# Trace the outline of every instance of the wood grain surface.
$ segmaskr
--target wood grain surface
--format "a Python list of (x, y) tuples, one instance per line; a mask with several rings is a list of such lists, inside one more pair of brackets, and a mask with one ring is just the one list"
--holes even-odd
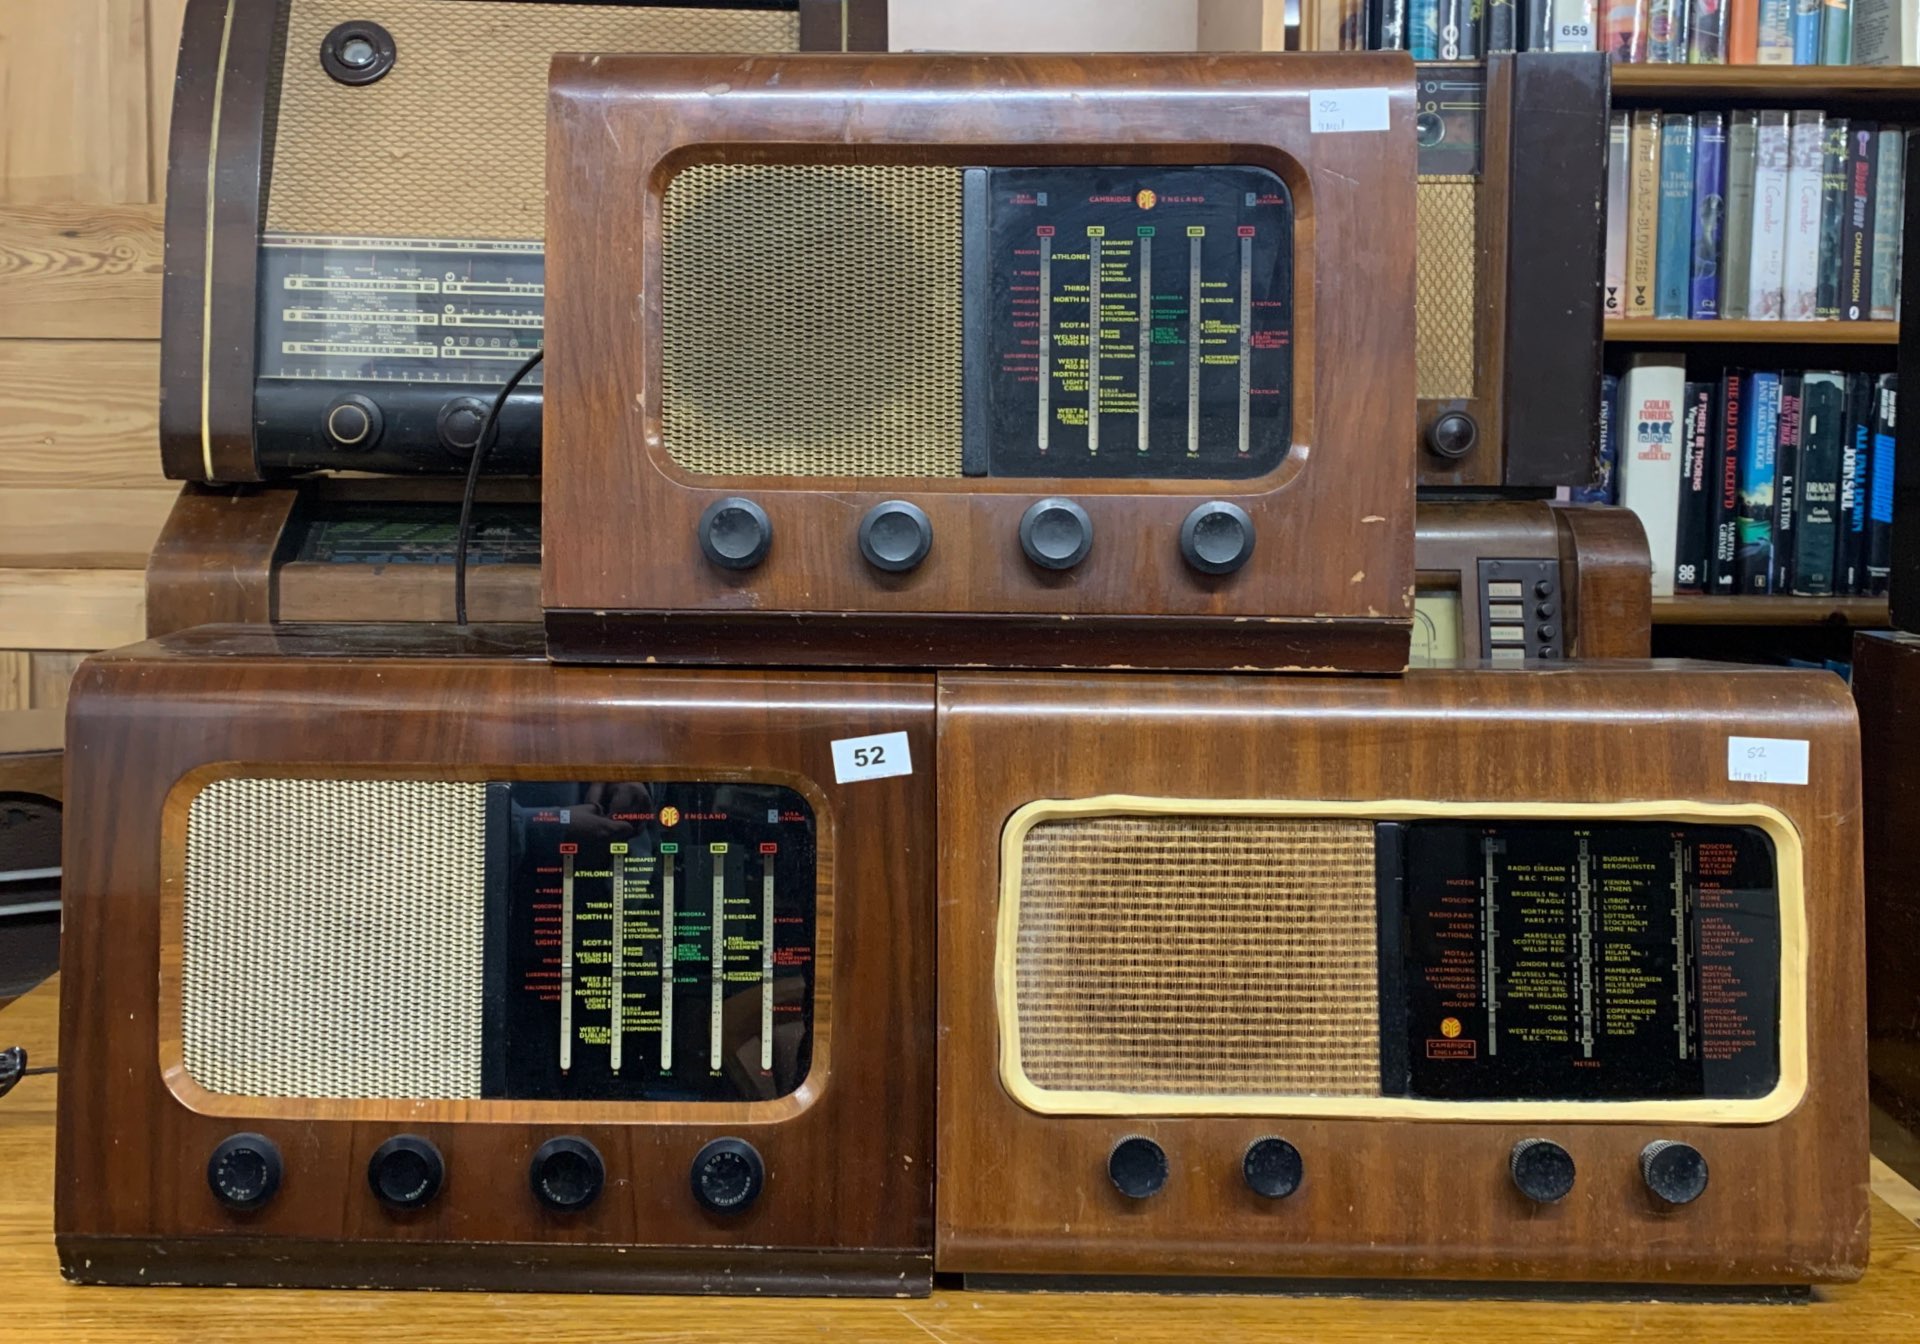
[(0, 208), (0, 338), (157, 339), (162, 258), (160, 207), (150, 204), (111, 206), (64, 204)]
[(1863, 633), (1854, 637), (1853, 687), (1861, 718), (1868, 950), (1868, 1022), (1871, 1077), (1874, 1100), (1909, 1128), (1920, 1130), (1920, 979), (1914, 972), (1920, 951), (1920, 899), (1916, 898), (1915, 873), (1920, 870), (1920, 743), (1920, 635)]
[[(1748, 1344), (1854, 1344), (1911, 1339), (1920, 1295), (1920, 1229), (1879, 1198), (1872, 1205), (1872, 1252), (1867, 1273), (1859, 1283), (1818, 1289), (1806, 1306), (1751, 1302), (1388, 1299), (1345, 1296), (1171, 1295), (977, 1292), (946, 1285), (925, 1302), (711, 1300), (667, 1297), (81, 1287), (62, 1282), (52, 1242), (53, 1150), (58, 1076), (34, 1076), (0, 1101), (0, 1274), (9, 1341), (247, 1344), (273, 1338), (365, 1340), (377, 1344), (450, 1337), (476, 1344), (519, 1344), (528, 1339), (676, 1344), (709, 1340), (830, 1340), (838, 1344), (1186, 1344), (1198, 1339), (1271, 1344), (1381, 1344), (1388, 1341), (1472, 1340), (1479, 1344), (1739, 1339)], [(0, 1011), (0, 1045), (23, 1044), (35, 1064), (57, 1064), (57, 979)], [(1914, 1190), (1882, 1168), (1875, 1192), (1920, 1209)]]

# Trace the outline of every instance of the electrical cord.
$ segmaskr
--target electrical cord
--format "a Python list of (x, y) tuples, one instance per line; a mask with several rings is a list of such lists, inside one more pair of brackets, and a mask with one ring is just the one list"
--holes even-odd
[(16, 1046), (0, 1051), (0, 1097), (4, 1097), (23, 1077), (56, 1073), (56, 1066), (27, 1067), (28, 1056), (24, 1048)]
[(455, 620), (460, 627), (468, 624), (466, 592), (467, 560), (473, 507), (485, 458), (497, 433), (498, 418), (509, 396), (521, 382), (542, 360), (545, 351), (543, 346), (518, 366), (498, 392), (481, 426), (467, 474), (458, 524), (455, 560)]

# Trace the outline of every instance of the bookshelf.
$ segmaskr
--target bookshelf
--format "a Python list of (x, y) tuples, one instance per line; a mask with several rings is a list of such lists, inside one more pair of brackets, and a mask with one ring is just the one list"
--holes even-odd
[(1636, 343), (1725, 343), (1793, 345), (1896, 345), (1899, 339), (1898, 323), (1890, 321), (1815, 321), (1807, 322), (1633, 318), (1607, 319), (1603, 329), (1606, 340)]
[(1864, 104), (1886, 114), (1889, 102), (1910, 104), (1896, 110), (1907, 114), (1920, 99), (1920, 67), (1793, 66), (1642, 64), (1615, 64), (1611, 75), (1615, 105), (1711, 105), (1724, 102), (1762, 100), (1770, 106), (1816, 105), (1846, 108)]
[(1653, 621), (1655, 625), (1835, 626), (1871, 629), (1889, 626), (1889, 605), (1887, 597), (1817, 597), (1782, 595), (1678, 596), (1653, 598)]

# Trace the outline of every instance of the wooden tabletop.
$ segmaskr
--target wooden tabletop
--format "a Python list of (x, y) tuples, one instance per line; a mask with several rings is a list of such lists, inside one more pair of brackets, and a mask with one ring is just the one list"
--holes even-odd
[[(907, 1344), (1118, 1344), (1223, 1344), (1227, 1341), (1381, 1341), (1427, 1339), (1499, 1344), (1556, 1340), (1588, 1341), (1737, 1338), (1748, 1344), (1920, 1340), (1920, 1228), (1878, 1196), (1873, 1202), (1872, 1268), (1858, 1285), (1817, 1291), (1810, 1304), (1419, 1300), (1286, 1296), (1170, 1296), (990, 1293), (946, 1289), (923, 1301), (848, 1301), (257, 1290), (82, 1288), (61, 1281), (52, 1245), (51, 1206), (55, 1077), (24, 1078), (0, 1103), (0, 1338), (7, 1340), (194, 1340), (195, 1344), (282, 1339), (397, 1341), (632, 1344), (713, 1339), (735, 1344), (816, 1339), (842, 1344), (903, 1340)], [(34, 1064), (56, 1063), (56, 983), (48, 983), (0, 1012), (0, 1045), (23, 1044)], [(1874, 1191), (1920, 1213), (1920, 1196), (1876, 1162)]]

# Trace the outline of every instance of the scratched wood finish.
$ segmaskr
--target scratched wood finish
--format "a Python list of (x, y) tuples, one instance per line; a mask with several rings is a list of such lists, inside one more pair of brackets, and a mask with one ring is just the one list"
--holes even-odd
[(273, 579), (274, 559), (299, 496), (294, 487), (222, 488), (189, 483), (181, 491), (146, 564), (146, 635), (151, 638), (199, 625), (229, 622), (263, 623), (276, 619)]
[[(740, 657), (741, 629), (758, 626), (757, 657), (783, 660), (792, 630), (806, 661), (922, 661), (912, 624), (940, 628), (957, 616), (1037, 616), (1054, 622), (1042, 655), (1049, 665), (1330, 666), (1389, 672), (1404, 666), (1412, 599), (1412, 439), (1413, 149), (1409, 63), (1397, 53), (1335, 57), (1227, 56), (740, 58), (561, 57), (555, 64), (549, 146), (544, 597), (556, 656), (704, 661)], [(661, 197), (675, 164), (723, 155), (730, 160), (1015, 164), (1255, 163), (1280, 173), (1296, 198), (1293, 454), (1256, 482), (703, 478), (673, 468), (661, 443)], [(1233, 498), (1253, 515), (1259, 541), (1248, 565), (1230, 577), (1201, 576), (1179, 557), (1177, 529), (1197, 502)], [(761, 501), (777, 530), (773, 554), (751, 572), (719, 571), (700, 555), (693, 527), (709, 502), (739, 492)], [(1099, 538), (1087, 560), (1068, 573), (1041, 572), (1026, 561), (1017, 539), (1019, 518), (1034, 501), (1060, 492), (1084, 504)], [(906, 497), (927, 511), (936, 538), (928, 560), (906, 575), (878, 576), (858, 554), (854, 526), (868, 507)], [(1389, 133), (1311, 136), (1307, 103), (1316, 90), (1363, 85), (1390, 89)], [(1196, 627), (1118, 658), (1101, 622), (1178, 613)], [(987, 621), (962, 662), (1001, 663), (1004, 653)], [(1330, 656), (1299, 658), (1296, 647), (1325, 634)], [(1265, 634), (1274, 651), (1249, 658), (1240, 646)], [(1381, 631), (1385, 638), (1359, 642), (1340, 625)], [(866, 617), (887, 622), (885, 640), (862, 629)]]
[(1852, 684), (1862, 723), (1862, 782), (1865, 816), (1868, 1029), (1874, 1099), (1910, 1129), (1920, 1131), (1920, 979), (1914, 971), (1920, 953), (1920, 899), (1916, 899), (1916, 874), (1920, 874), (1920, 636), (1897, 633), (1865, 633), (1854, 636)]
[[(76, 680), (70, 721), (62, 1057), (67, 1123), (62, 1126), (56, 1225), (69, 1272), (89, 1280), (606, 1288), (660, 1285), (692, 1290), (926, 1292), (930, 1264), (933, 1097), (931, 772), (841, 787), (833, 783), (832, 739), (903, 729), (916, 760), (933, 760), (931, 679), (870, 674), (829, 677), (557, 669), (539, 657), (538, 627), (204, 628), (89, 660)], [(162, 1054), (177, 1007), (155, 993), (162, 952), (163, 809), (176, 780), (202, 765), (417, 769), (420, 777), (550, 768), (561, 778), (655, 767), (732, 772), (748, 767), (810, 780), (821, 798), (822, 851), (833, 855), (832, 981), (819, 989), (833, 1048), (812, 1104), (780, 1121), (716, 1123), (637, 1103), (623, 1120), (569, 1124), (563, 1104), (522, 1102), (476, 1106), (488, 1119), (373, 1120), (391, 1102), (344, 1107), (353, 1119), (286, 1119), (284, 1103), (222, 1118), (190, 1110), (163, 1079)], [(276, 1139), (288, 1163), (284, 1187), (268, 1208), (242, 1218), (223, 1211), (205, 1186), (205, 1160), (221, 1137), (247, 1128)], [(609, 1190), (592, 1208), (566, 1219), (542, 1213), (526, 1186), (527, 1161), (543, 1140), (570, 1131), (591, 1139), (608, 1158)], [(411, 1129), (429, 1136), (448, 1157), (449, 1184), (429, 1208), (392, 1218), (365, 1189), (366, 1159), (386, 1137)], [(751, 1139), (767, 1159), (768, 1189), (750, 1210), (730, 1220), (706, 1216), (688, 1192), (688, 1163), (704, 1143), (729, 1132)]]
[[(1857, 725), (1843, 684), (1827, 673), (1659, 663), (1603, 663), (1536, 671), (1415, 670), (1398, 679), (1039, 678), (987, 673), (942, 675), (940, 733), (940, 1117), (936, 1260), (944, 1273), (1167, 1274), (1773, 1284), (1854, 1279), (1866, 1263), (1866, 1093)], [(1117, 792), (1182, 797), (1594, 802), (1659, 799), (1770, 804), (1791, 819), (1805, 844), (1810, 1080), (1804, 1100), (1784, 1121), (1756, 1126), (1042, 1116), (1019, 1107), (1000, 1086), (993, 967), (1002, 822), (1026, 802)], [(1641, 1147), (1658, 1137), (1692, 1142), (1709, 1158), (1713, 1185), (1698, 1203), (1667, 1213), (1652, 1208), (1636, 1167)], [(1564, 1143), (1579, 1164), (1579, 1186), (1561, 1205), (1534, 1207), (1513, 1190), (1506, 1170), (1511, 1145), (1534, 1134)], [(1727, 782), (1729, 733), (1811, 740), (1811, 777), (1806, 787)], [(1286, 1201), (1263, 1201), (1246, 1190), (1237, 1170), (1248, 1143), (1270, 1133), (1289, 1138), (1305, 1158), (1303, 1187)], [(1104, 1162), (1118, 1139), (1137, 1132), (1166, 1148), (1174, 1174), (1159, 1196), (1129, 1202), (1109, 1184)]]

